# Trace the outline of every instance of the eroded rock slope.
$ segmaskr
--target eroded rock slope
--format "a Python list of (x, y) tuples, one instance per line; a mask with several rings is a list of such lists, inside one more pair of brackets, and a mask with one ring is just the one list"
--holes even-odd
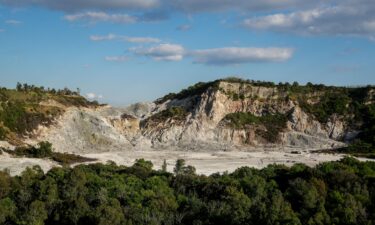
[[(84, 153), (110, 151), (160, 149), (197, 150), (250, 150), (256, 148), (287, 148), (292, 147), (310, 149), (318, 149), (339, 147), (354, 138), (359, 131), (360, 125), (353, 125), (352, 120), (354, 116), (350, 113), (341, 114), (335, 113), (321, 115), (312, 107), (317, 107), (324, 97), (334, 95), (337, 90), (325, 90), (315, 87), (303, 92), (286, 87), (247, 82), (223, 81), (198, 84), (178, 94), (171, 94), (152, 103), (139, 103), (122, 109), (114, 108), (108, 106), (92, 108), (70, 107), (57, 121), (54, 125), (47, 127), (40, 126), (35, 132), (36, 138), (28, 139), (27, 143), (35, 143), (41, 140), (46, 140), (52, 143), (57, 151), (66, 152)], [(373, 101), (373, 95), (369, 95), (367, 101)]]

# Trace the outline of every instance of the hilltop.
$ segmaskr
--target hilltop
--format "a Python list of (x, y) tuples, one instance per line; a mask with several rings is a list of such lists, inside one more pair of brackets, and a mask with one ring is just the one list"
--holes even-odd
[[(284, 83), (276, 83), (229, 78), (203, 83), (198, 83), (178, 93), (171, 93), (150, 103), (137, 103), (124, 108), (115, 108), (88, 101), (78, 93), (66, 90), (54, 91), (35, 87), (24, 89), (22, 85), (17, 90), (1, 89), (1, 102), (0, 116), (2, 135), (2, 146), (12, 148), (24, 146), (34, 146), (43, 141), (52, 142), (53, 152), (74, 154), (63, 156), (62, 161), (74, 162), (83, 160), (79, 156), (89, 159), (97, 158), (101, 161), (113, 160), (121, 164), (129, 164), (136, 158), (150, 157), (159, 167), (165, 158), (174, 159), (187, 156), (198, 165), (198, 170), (203, 172), (238, 168), (232, 161), (261, 167), (277, 162), (293, 164), (299, 161), (313, 166), (322, 161), (340, 159), (342, 155), (329, 156), (316, 152), (329, 151), (353, 154), (357, 156), (374, 157), (375, 91), (374, 86), (358, 87), (342, 87), (308, 84), (304, 85)], [(48, 169), (56, 164), (48, 161), (43, 161), (44, 168)], [(35, 163), (40, 164), (40, 161), (22, 161), (26, 166)], [(211, 163), (221, 161), (220, 167)], [(16, 174), (20, 167), (12, 167)], [(6, 163), (14, 159), (4, 158)], [(197, 160), (203, 158), (208, 161)]]
[[(175, 148), (200, 150), (205, 149), (242, 149), (250, 147), (297, 147), (315, 149), (338, 148), (350, 143), (354, 144), (363, 151), (371, 149), (375, 112), (375, 89), (371, 86), (353, 88), (308, 84), (304, 85), (284, 83), (275, 84), (268, 82), (228, 78), (205, 83), (201, 82), (187, 88), (178, 93), (171, 93), (150, 103), (140, 103), (121, 109), (106, 107), (99, 107), (98, 103), (88, 101), (77, 92), (66, 89), (57, 91), (38, 87), (18, 84), (16, 90), (0, 89), (1, 102), (0, 119), (0, 138), (16, 145), (25, 140), (41, 139), (45, 138), (53, 143), (58, 142), (73, 145), (71, 151), (75, 151), (77, 141), (82, 146), (76, 151), (91, 152), (90, 148), (110, 148), (114, 146), (121, 148)], [(59, 149), (60, 143), (55, 143), (60, 152), (67, 149)]]
[(96, 102), (91, 102), (83, 97), (76, 91), (72, 91), (66, 88), (62, 90), (48, 89), (31, 85), (18, 83), (16, 89), (0, 88), (0, 140), (4, 140), (16, 145), (22, 144), (22, 139), (33, 134), (31, 133), (40, 126), (48, 127), (65, 112), (67, 108), (72, 107), (88, 108), (100, 105)]

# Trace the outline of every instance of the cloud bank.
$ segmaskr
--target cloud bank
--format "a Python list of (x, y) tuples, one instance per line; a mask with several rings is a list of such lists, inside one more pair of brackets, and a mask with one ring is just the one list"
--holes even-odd
[(371, 38), (375, 37), (375, 1), (365, 0), (344, 0), (339, 3), (332, 5), (329, 4), (322, 6), (306, 10), (299, 10), (288, 13), (278, 13), (257, 17), (248, 18), (243, 21), (243, 25), (249, 29), (294, 33), (306, 35), (333, 35), (356, 36), (361, 36)]
[[(83, 21), (94, 23), (101, 22), (106, 22), (124, 24), (129, 24), (141, 22), (147, 22), (167, 19), (172, 15), (178, 13), (184, 13), (188, 15), (196, 13), (218, 12), (223, 13), (229, 13), (237, 12), (236, 20), (246, 28), (252, 30), (262, 30), (276, 32), (283, 32), (301, 35), (327, 35), (356, 36), (365, 37), (375, 41), (375, 0), (369, 0), (265, 0), (261, 1), (257, 0), (147, 0), (66, 0), (62, 1), (56, 0), (0, 0), (0, 4), (5, 6), (18, 7), (36, 6), (56, 10), (62, 11), (66, 13), (65, 19), (70, 22)], [(183, 26), (176, 28), (180, 30), (187, 30), (190, 26)]]
[(147, 37), (132, 37), (120, 35), (113, 34), (109, 34), (104, 36), (94, 35), (90, 36), (90, 40), (95, 41), (109, 41), (116, 40), (128, 42), (133, 43), (157, 43), (161, 42), (161, 40), (157, 38)]
[(149, 57), (157, 61), (179, 61), (187, 57), (192, 58), (194, 63), (210, 65), (234, 65), (261, 62), (283, 62), (288, 60), (293, 56), (294, 50), (290, 48), (260, 48), (232, 47), (208, 49), (192, 50), (186, 50), (183, 46), (174, 44), (162, 44), (148, 48), (142, 47), (132, 48), (128, 50), (138, 56), (142, 56)]
[(263, 62), (282, 62), (287, 60), (291, 58), (293, 54), (293, 49), (289, 48), (251, 48), (229, 47), (224, 48), (218, 48), (212, 49), (196, 50), (190, 53), (193, 58), (195, 63), (205, 64), (210, 65), (232, 65), (248, 63)]
[(150, 9), (155, 8), (161, 3), (157, 0), (63, 0), (65, 1), (57, 0), (0, 0), (0, 4), (16, 7), (37, 6), (41, 7), (68, 12), (72, 12), (86, 10), (131, 10)]

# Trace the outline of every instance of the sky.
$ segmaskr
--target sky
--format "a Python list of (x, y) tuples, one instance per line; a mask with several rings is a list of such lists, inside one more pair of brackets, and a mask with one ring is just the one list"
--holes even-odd
[(237, 76), (242, 78), (278, 82), (321, 83), (329, 85), (351, 86), (375, 84), (375, 0), (369, 0), (171, 0), (0, 0), (0, 86), (13, 87), (19, 82), (54, 88), (80, 88), (81, 94), (91, 99), (120, 106), (142, 101), (152, 101), (170, 92), (177, 92), (199, 81), (210, 81), (230, 76)]

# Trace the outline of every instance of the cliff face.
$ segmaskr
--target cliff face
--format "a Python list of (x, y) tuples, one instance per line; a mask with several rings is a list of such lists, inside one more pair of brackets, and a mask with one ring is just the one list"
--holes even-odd
[[(319, 122), (303, 111), (296, 101), (287, 98), (287, 93), (280, 91), (276, 88), (259, 87), (247, 84), (220, 82), (216, 88), (211, 87), (198, 96), (193, 96), (183, 99), (176, 99), (170, 100), (156, 106), (156, 112), (172, 107), (182, 107), (190, 113), (181, 121), (176, 121), (172, 118), (167, 118), (162, 121), (141, 127), (140, 131), (142, 135), (150, 140), (153, 146), (178, 146), (184, 148), (219, 148), (223, 149), (257, 147), (265, 146), (272, 147), (279, 147), (328, 148), (342, 146), (343, 137), (346, 135), (347, 129), (345, 122), (335, 115), (330, 118), (327, 123), (323, 124)], [(272, 143), (257, 133), (262, 130), (262, 126), (248, 126), (245, 128), (234, 128), (224, 124), (223, 119), (229, 114), (238, 113), (240, 112), (248, 113), (259, 117), (270, 114), (270, 115), (279, 114), (286, 115), (287, 121), (285, 128), (279, 134), (277, 140)]]
[[(307, 107), (306, 104), (315, 106), (326, 93), (319, 90), (301, 94), (292, 94), (287, 90), (276, 86), (270, 87), (248, 83), (218, 81), (200, 88), (190, 89), (183, 94), (171, 95), (154, 103), (136, 104), (123, 109), (116, 109), (109, 107), (101, 107), (93, 109), (77, 108), (73, 107), (60, 117), (56, 124), (48, 128), (42, 126), (35, 131), (37, 138), (28, 140), (29, 143), (35, 143), (40, 140), (47, 140), (53, 143), (57, 151), (64, 151), (80, 153), (85, 152), (96, 152), (134, 149), (138, 150), (151, 149), (210, 150), (250, 150), (254, 148), (277, 148), (292, 147), (310, 149), (320, 149), (340, 147), (358, 134), (358, 129), (349, 122), (350, 114), (344, 116), (338, 113), (333, 113), (322, 120), (320, 114)], [(366, 102), (373, 101), (373, 92), (369, 91)]]

